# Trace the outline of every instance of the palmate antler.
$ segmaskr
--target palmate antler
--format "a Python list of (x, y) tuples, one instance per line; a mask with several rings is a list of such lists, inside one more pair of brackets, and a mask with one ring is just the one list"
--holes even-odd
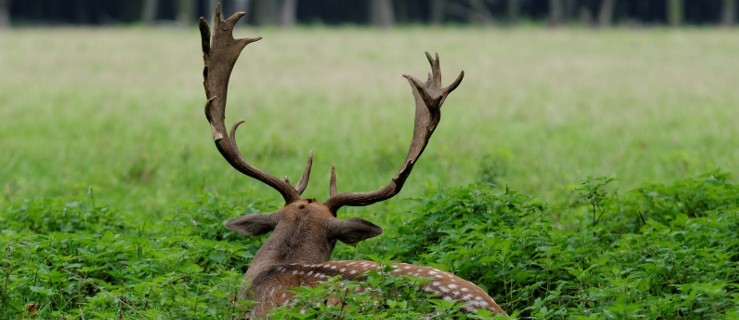
[[(234, 39), (232, 34), (235, 23), (246, 13), (238, 12), (225, 20), (221, 20), (220, 4), (216, 9), (214, 20), (213, 37), (207, 22), (200, 18), (200, 27), (205, 66), (203, 73), (206, 95), (208, 99), (205, 109), (206, 116), (211, 125), (213, 137), (218, 149), (227, 161), (237, 170), (270, 186), (280, 192), (287, 204), (299, 200), (308, 183), (312, 162), (312, 151), (302, 177), (295, 187), (291, 186), (287, 178), (282, 180), (249, 164), (241, 154), (235, 140), (235, 130), (243, 121), (236, 122), (228, 133), (224, 125), (228, 83), (233, 67), (241, 52), (247, 44), (260, 40), (262, 37)], [(464, 76), (463, 70), (453, 83), (447, 87), (441, 87), (441, 75), (439, 58), (425, 53), (432, 69), (425, 83), (410, 75), (403, 75), (410, 83), (416, 106), (413, 136), (407, 156), (400, 169), (387, 185), (375, 191), (338, 193), (336, 183), (336, 170), (332, 167), (330, 186), (330, 197), (323, 203), (334, 215), (343, 206), (364, 206), (388, 199), (399, 193), (438, 124), (441, 116), (440, 109), (447, 96), (460, 84)]]
[(335, 171), (333, 167), (330, 184), (331, 193), (330, 198), (323, 203), (335, 214), (338, 209), (345, 205), (352, 206), (365, 206), (391, 198), (400, 192), (414, 165), (424, 150), (431, 136), (439, 123), (441, 115), (440, 109), (447, 96), (460, 84), (464, 76), (464, 71), (461, 71), (456, 80), (446, 88), (441, 88), (441, 74), (438, 53), (433, 59), (427, 51), (426, 56), (433, 69), (425, 83), (421, 83), (417, 78), (409, 75), (403, 75), (410, 83), (415, 100), (416, 106), (413, 136), (407, 156), (399, 171), (385, 187), (371, 192), (354, 192), (337, 194)]
[(234, 39), (232, 34), (235, 24), (246, 13), (238, 12), (225, 20), (221, 20), (221, 9), (220, 4), (216, 7), (214, 19), (214, 34), (211, 40), (210, 29), (205, 19), (201, 17), (199, 26), (201, 34), (203, 56), (205, 65), (203, 71), (205, 92), (208, 99), (205, 108), (206, 117), (211, 125), (212, 133), (216, 146), (226, 160), (237, 170), (270, 186), (280, 192), (287, 204), (299, 200), (308, 183), (312, 162), (312, 151), (309, 157), (305, 170), (296, 187), (292, 187), (287, 178), (283, 180), (255, 167), (246, 161), (241, 154), (235, 140), (235, 130), (245, 121), (241, 120), (233, 125), (229, 134), (226, 130), (224, 122), (228, 87), (231, 72), (243, 48), (250, 43), (260, 40), (261, 37)]

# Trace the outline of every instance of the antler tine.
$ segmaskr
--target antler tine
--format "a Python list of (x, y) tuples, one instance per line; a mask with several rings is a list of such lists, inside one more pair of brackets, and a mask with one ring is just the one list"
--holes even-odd
[(331, 186), (331, 197), (323, 203), (335, 214), (343, 206), (364, 206), (391, 198), (399, 193), (411, 172), (414, 165), (426, 147), (429, 140), (440, 120), (440, 109), (447, 96), (460, 84), (464, 76), (463, 70), (451, 85), (445, 88), (441, 88), (441, 74), (438, 53), (433, 59), (427, 51), (426, 55), (432, 70), (425, 84), (411, 75), (403, 75), (410, 83), (416, 106), (413, 135), (407, 156), (399, 171), (385, 187), (374, 191), (366, 192), (336, 193), (335, 173), (332, 167)]
[[(230, 135), (226, 130), (225, 123), (225, 112), (229, 79), (234, 66), (243, 48), (250, 43), (260, 40), (262, 37), (233, 39), (233, 30), (236, 23), (246, 13), (237, 12), (225, 20), (221, 20), (221, 6), (217, 5), (213, 21), (214, 27), (212, 31), (204, 18), (200, 18), (201, 43), (204, 61), (203, 82), (207, 100), (205, 111), (206, 117), (211, 126), (212, 134), (218, 150), (231, 165), (240, 172), (264, 183), (277, 190), (283, 197), (286, 203), (290, 203), (300, 199), (300, 191), (292, 187), (289, 183), (255, 167), (247, 162), (243, 157), (236, 143), (235, 134), (236, 130), (243, 120), (237, 122), (231, 127)], [(308, 169), (301, 180), (307, 181)]]
[(338, 193), (337, 189), (336, 180), (335, 166), (333, 165), (332, 165), (330, 181), (330, 197), (334, 197)]
[(302, 195), (308, 184), (313, 160), (313, 152), (311, 149), (306, 167), (305, 168), (303, 174), (297, 184), (296, 187), (297, 192)]

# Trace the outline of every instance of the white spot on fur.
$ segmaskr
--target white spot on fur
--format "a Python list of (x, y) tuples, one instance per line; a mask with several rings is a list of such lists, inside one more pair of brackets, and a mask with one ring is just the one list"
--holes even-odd
[(489, 305), (487, 302), (483, 301), (482, 301), (478, 304), (482, 307), (488, 307)]

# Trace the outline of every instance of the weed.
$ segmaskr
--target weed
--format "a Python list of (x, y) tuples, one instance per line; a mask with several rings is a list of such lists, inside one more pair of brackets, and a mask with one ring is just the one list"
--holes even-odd
[(590, 205), (592, 217), (592, 225), (595, 226), (601, 219), (608, 209), (608, 205), (616, 195), (616, 192), (609, 195), (609, 191), (606, 189), (609, 184), (615, 180), (614, 178), (602, 177), (587, 177), (587, 179), (581, 183), (579, 187), (575, 188), (575, 190), (579, 196), (581, 201), (585, 202)]

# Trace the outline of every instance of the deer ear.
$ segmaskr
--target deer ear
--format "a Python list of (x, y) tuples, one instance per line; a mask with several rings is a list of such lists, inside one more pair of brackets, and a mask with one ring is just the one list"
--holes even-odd
[(270, 213), (268, 214), (249, 214), (223, 222), (225, 227), (233, 231), (250, 236), (260, 236), (274, 230), (277, 220), (273, 217), (274, 213)]
[(382, 228), (370, 222), (360, 218), (353, 218), (348, 220), (331, 219), (328, 224), (329, 232), (329, 238), (338, 240), (348, 244), (354, 244), (366, 239), (374, 237), (381, 234), (384, 230)]

